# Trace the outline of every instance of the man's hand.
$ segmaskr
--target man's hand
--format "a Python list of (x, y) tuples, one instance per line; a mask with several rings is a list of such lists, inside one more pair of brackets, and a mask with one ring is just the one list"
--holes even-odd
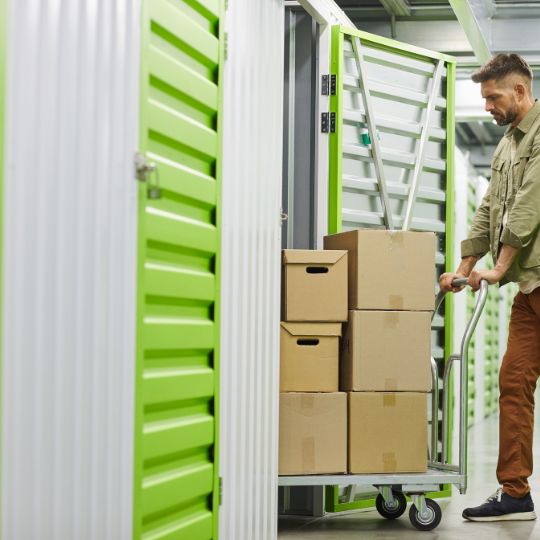
[(465, 287), (453, 287), (452, 282), (457, 279), (462, 279), (468, 277), (460, 273), (445, 273), (440, 276), (439, 281), (440, 289), (443, 291), (456, 293), (461, 291)]
[(479, 258), (470, 256), (463, 258), (459, 267), (456, 273), (446, 273), (441, 275), (439, 279), (439, 283), (441, 291), (457, 293), (461, 291), (465, 287), (453, 287), (452, 282), (456, 279), (460, 279), (467, 278), (470, 274)]
[(471, 273), (467, 283), (471, 286), (472, 292), (477, 292), (480, 288), (480, 281), (483, 279), (487, 280), (490, 285), (498, 283), (503, 278), (517, 256), (519, 250), (508, 245), (504, 244), (499, 255), (495, 268), (491, 270), (473, 270)]
[(473, 270), (467, 282), (471, 289), (473, 293), (477, 292), (480, 288), (480, 281), (484, 279), (491, 285), (498, 283), (504, 276), (506, 272), (496, 268), (491, 270)]

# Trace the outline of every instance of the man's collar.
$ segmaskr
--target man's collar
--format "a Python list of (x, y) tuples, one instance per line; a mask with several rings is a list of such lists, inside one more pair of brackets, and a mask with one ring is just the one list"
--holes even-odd
[(515, 130), (518, 129), (524, 134), (526, 134), (540, 113), (540, 104), (539, 100), (535, 100), (535, 103), (525, 116), (516, 127), (510, 125), (505, 132), (505, 136), (510, 140)]

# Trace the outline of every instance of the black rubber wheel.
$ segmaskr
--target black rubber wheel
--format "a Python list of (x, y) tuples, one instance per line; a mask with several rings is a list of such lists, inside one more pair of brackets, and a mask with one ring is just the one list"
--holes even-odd
[(403, 515), (407, 507), (407, 503), (405, 495), (401, 492), (393, 492), (394, 506), (391, 508), (388, 506), (381, 494), (378, 495), (376, 499), (376, 506), (377, 510), (382, 517), (389, 519), (394, 519), (398, 518)]
[(412, 524), (415, 528), (421, 531), (430, 531), (436, 528), (440, 524), (442, 517), (442, 513), (440, 507), (434, 500), (426, 499), (426, 504), (428, 512), (428, 517), (426, 520), (422, 519), (416, 507), (412, 505), (409, 512), (409, 517)]

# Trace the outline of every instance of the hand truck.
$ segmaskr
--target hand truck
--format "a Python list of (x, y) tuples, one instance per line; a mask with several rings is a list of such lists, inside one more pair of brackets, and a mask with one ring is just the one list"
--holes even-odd
[[(433, 500), (425, 498), (426, 493), (439, 491), (439, 484), (453, 484), (459, 486), (460, 494), (465, 494), (467, 487), (467, 469), (468, 367), (468, 348), (488, 295), (488, 281), (482, 280), (475, 307), (462, 340), (460, 353), (451, 355), (446, 362), (443, 377), (442, 430), (442, 447), (441, 460), (438, 461), (438, 377), (436, 361), (431, 357), (432, 391), (432, 429), (427, 473), (410, 473), (343, 475), (318, 475), (284, 476), (278, 477), (278, 486), (286, 486), (371, 485), (380, 491), (376, 501), (376, 508), (380, 515), (388, 519), (398, 518), (405, 512), (407, 503), (405, 495), (409, 496), (413, 503), (409, 512), (410, 521), (418, 530), (427, 531), (435, 529), (440, 523), (442, 516), (441, 507)], [(461, 367), (460, 390), (459, 465), (447, 463), (448, 407), (448, 384), (452, 367), (455, 362), (460, 362)], [(445, 291), (440, 291), (436, 297), (432, 321), (446, 294)], [(458, 279), (453, 281), (453, 287), (465, 286), (468, 279)]]

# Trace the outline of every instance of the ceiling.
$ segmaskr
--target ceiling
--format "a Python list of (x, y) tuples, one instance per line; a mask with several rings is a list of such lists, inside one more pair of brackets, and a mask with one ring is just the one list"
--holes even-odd
[(477, 58), (478, 47), (470, 33), (463, 30), (463, 16), (458, 20), (452, 6), (467, 6), (473, 14), (489, 52), (488, 56), (501, 52), (515, 52), (521, 55), (529, 62), (538, 81), (534, 86), (535, 96), (540, 97), (540, 28), (540, 0), (335, 0), (358, 28), (375, 34), (456, 56), (458, 64), (456, 99), (456, 138), (458, 146), (469, 153), (469, 159), (481, 173), (489, 175), (491, 171), (490, 163), (496, 146), (507, 128), (497, 126), (485, 111), (479, 88), (470, 81), (470, 74), (482, 64)]

